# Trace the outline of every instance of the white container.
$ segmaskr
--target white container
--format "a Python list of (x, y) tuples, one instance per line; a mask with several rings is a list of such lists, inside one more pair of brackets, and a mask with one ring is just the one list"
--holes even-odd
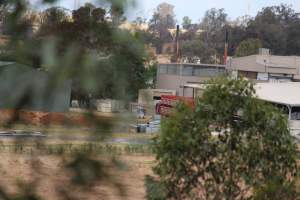
[(119, 112), (123, 111), (125, 106), (123, 102), (118, 100), (105, 99), (102, 99), (98, 100), (93, 100), (93, 105), (96, 109), (97, 111), (102, 112), (110, 113), (115, 112)]

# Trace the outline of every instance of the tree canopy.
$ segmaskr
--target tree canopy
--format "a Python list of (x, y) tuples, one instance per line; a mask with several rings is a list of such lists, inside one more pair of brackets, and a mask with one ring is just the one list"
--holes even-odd
[[(300, 47), (299, 41), (297, 37), (300, 25), (300, 18), (298, 13), (290, 6), (285, 4), (280, 4), (282, 5), (266, 7), (259, 11), (255, 17), (251, 17), (246, 15), (239, 17), (235, 20), (230, 20), (224, 9), (218, 9), (214, 8), (207, 10), (204, 16), (199, 23), (193, 24), (188, 16), (185, 16), (182, 21), (182, 26), (185, 30), (180, 37), (180, 42), (182, 45), (181, 53), (184, 59), (192, 62), (194, 57), (199, 57), (202, 63), (222, 63), (224, 52), (225, 35), (226, 29), (229, 34), (229, 48), (228, 50), (229, 56), (242, 55), (249, 55), (258, 52), (258, 49), (252, 50), (245, 54), (240, 54), (239, 49), (247, 43), (253, 48), (259, 47), (268, 48), (273, 55), (300, 55), (299, 51)], [(148, 42), (158, 49), (157, 53), (161, 53), (162, 45), (173, 41), (168, 28), (174, 28), (174, 23), (166, 23), (162, 16), (166, 16), (167, 14), (162, 15), (158, 14), (161, 9), (157, 9), (149, 21), (149, 30), (153, 36)], [(170, 11), (174, 8), (171, 6), (164, 6), (169, 9), (170, 16), (176, 16)], [(176, 20), (171, 20), (168, 22), (173, 22)], [(259, 39), (260, 44), (256, 43)], [(249, 42), (255, 42), (251, 45)], [(199, 46), (203, 46), (204, 50)]]
[[(174, 115), (163, 121), (161, 136), (157, 136), (155, 143), (156, 158), (158, 162), (154, 169), (159, 178), (159, 182), (164, 189), (165, 198), (182, 199), (224, 199), (228, 200), (248, 198), (261, 195), (266, 199), (280, 199), (284, 192), (287, 198), (295, 195), (284, 189), (284, 185), (288, 185), (292, 183), (297, 174), (297, 159), (296, 146), (293, 138), (290, 134), (287, 124), (287, 120), (280, 110), (267, 103), (261, 101), (255, 98), (255, 92), (251, 83), (243, 79), (235, 80), (222, 78), (210, 82), (201, 99), (197, 101), (195, 111), (183, 104), (179, 104)], [(282, 189), (271, 193), (264, 193), (263, 189), (270, 183)]]

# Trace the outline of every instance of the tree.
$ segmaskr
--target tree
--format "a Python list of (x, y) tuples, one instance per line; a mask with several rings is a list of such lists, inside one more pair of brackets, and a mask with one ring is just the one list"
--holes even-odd
[(287, 48), (288, 46), (286, 53), (288, 55), (300, 55), (300, 42), (298, 38), (300, 33), (300, 19), (297, 19), (290, 23), (287, 32)]
[(236, 51), (236, 54), (234, 54), (238, 57), (241, 57), (246, 56), (253, 55), (258, 53), (258, 49), (263, 47), (259, 39), (248, 39), (243, 41), (239, 44), (239, 45)]
[(181, 43), (181, 47), (182, 57), (186, 59), (189, 63), (194, 63), (195, 58), (197, 58), (201, 60), (205, 60), (205, 58), (201, 56), (203, 56), (203, 51), (205, 51), (205, 49), (201, 40), (193, 39), (195, 40), (188, 40), (184, 41)]
[(214, 56), (213, 54), (208, 57), (216, 57), (219, 59), (217, 60), (222, 60), (223, 52), (224, 54), (225, 33), (225, 27), (227, 23), (227, 15), (224, 10), (225, 9), (217, 9), (213, 8), (207, 11), (206, 11), (205, 15), (200, 24), (200, 28), (205, 32), (201, 34), (202, 40), (206, 47), (210, 49), (211, 49), (215, 50), (210, 52), (215, 52)]
[[(230, 200), (252, 198), (254, 189), (264, 187), (271, 182), (275, 182), (279, 185), (291, 184), (296, 177), (297, 167), (297, 148), (295, 142), (288, 129), (286, 117), (276, 108), (255, 98), (255, 92), (252, 84), (243, 79), (235, 80), (224, 78), (220, 78), (209, 83), (201, 99), (198, 99), (194, 111), (183, 103), (178, 105), (173, 115), (163, 121), (161, 135), (157, 136), (154, 147), (156, 152), (157, 164), (154, 169), (159, 178), (161, 184), (166, 188), (167, 198), (176, 199), (223, 199)], [(264, 199), (270, 199), (270, 193), (264, 193)], [(278, 190), (273, 192), (283, 192)], [(276, 197), (276, 193), (271, 194)]]
[(76, 80), (78, 86), (77, 90), (86, 95), (90, 92), (94, 97), (103, 98), (116, 98), (121, 99), (126, 97), (126, 100), (131, 100), (136, 98), (139, 89), (146, 87), (144, 62), (146, 55), (142, 39), (138, 34), (134, 35), (126, 30), (121, 30), (114, 25), (116, 24), (107, 21), (104, 17), (106, 13), (104, 9), (89, 6), (88, 8), (84, 6), (72, 12), (74, 22), (63, 22), (59, 24), (54, 35), (60, 39), (62, 45), (60, 45), (60, 52), (64, 52), (64, 46), (70, 46), (75, 45), (83, 56), (92, 53), (97, 55), (97, 60), (91, 69), (90, 79), (96, 81), (101, 77), (102, 85), (96, 90), (89, 90), (84, 92), (84, 88), (80, 88), (82, 81), (86, 82), (86, 79), (78, 80), (77, 77), (80, 77), (80, 71), (76, 71), (72, 78)]
[(218, 30), (220, 30), (226, 25), (227, 21), (227, 15), (224, 10), (225, 9), (217, 9), (213, 8), (207, 11), (206, 12), (204, 18), (202, 19), (201, 26), (204, 30), (211, 34), (215, 34)]
[(171, 5), (166, 3), (162, 3), (157, 6), (156, 10), (153, 15), (149, 22), (149, 31), (151, 32), (152, 36), (153, 45), (156, 47), (158, 53), (161, 53), (163, 44), (172, 41), (172, 37), (169, 31), (169, 29), (175, 28), (175, 21), (174, 6)]
[(184, 16), (182, 20), (182, 27), (186, 29), (187, 27), (188, 29), (189, 25), (191, 25), (192, 21), (188, 16)]
[(42, 12), (41, 11), (40, 18), (40, 22), (41, 30), (42, 30), (48, 27), (53, 27), (57, 25), (57, 24), (62, 22), (68, 19), (68, 15), (64, 9), (60, 7), (52, 7), (47, 9)]
[(289, 29), (289, 24), (290, 24), (298, 20), (299, 22), (299, 16), (290, 6), (283, 4), (279, 6), (275, 6), (263, 8), (263, 10), (258, 13), (256, 17), (252, 21), (251, 19), (247, 28), (248, 37), (255, 38), (259, 38), (262, 42), (263, 47), (271, 49), (272, 53), (276, 55), (287, 55), (289, 47), (287, 45), (287, 40)]

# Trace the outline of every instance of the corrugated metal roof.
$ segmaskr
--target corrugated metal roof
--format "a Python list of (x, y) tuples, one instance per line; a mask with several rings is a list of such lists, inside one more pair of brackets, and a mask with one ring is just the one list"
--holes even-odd
[(257, 83), (254, 87), (256, 91), (257, 98), (267, 101), (275, 103), (283, 104), (293, 106), (300, 106), (300, 82), (287, 82), (285, 83)]
[[(256, 91), (256, 97), (259, 99), (275, 103), (288, 105), (293, 106), (300, 106), (300, 82), (293, 82), (277, 83), (273, 83), (267, 82), (269, 83), (257, 83), (254, 87)], [(188, 88), (203, 89), (204, 89), (208, 86), (205, 84), (185, 84), (184, 87)]]

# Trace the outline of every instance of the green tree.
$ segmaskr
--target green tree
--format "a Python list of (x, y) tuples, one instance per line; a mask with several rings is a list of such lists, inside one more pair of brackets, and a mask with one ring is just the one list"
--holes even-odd
[(248, 39), (243, 41), (242, 41), (239, 45), (236, 51), (235, 56), (240, 57), (246, 56), (253, 55), (258, 53), (258, 49), (262, 47), (262, 45), (259, 39)]
[[(143, 35), (136, 33), (131, 34), (129, 31), (120, 29), (112, 22), (105, 20), (106, 13), (105, 9), (96, 7), (89, 4), (72, 12), (72, 20), (55, 20), (56, 24), (49, 23), (45, 23), (38, 35), (37, 40), (40, 38), (49, 38), (54, 37), (57, 41), (57, 49), (58, 55), (63, 56), (70, 46), (75, 46), (78, 53), (78, 58), (83, 58), (90, 54), (95, 54), (97, 58), (92, 67), (92, 72), (89, 77), (95, 81), (99, 78), (102, 78), (102, 85), (96, 90), (86, 90), (82, 87), (87, 79), (78, 79), (81, 75), (82, 71), (76, 70), (70, 75), (73, 80), (73, 89), (74, 93), (85, 98), (91, 93), (94, 97), (105, 98), (121, 98), (125, 97), (131, 99), (136, 98), (139, 89), (146, 87), (146, 71), (144, 67), (144, 62), (146, 58), (145, 50), (143, 42)], [(52, 31), (44, 31), (50, 29)]]
[(287, 32), (287, 48), (288, 46), (286, 53), (288, 55), (300, 55), (300, 41), (298, 38), (298, 37), (300, 33), (300, 18), (297, 19), (290, 23)]
[[(287, 40), (289, 29), (289, 25), (294, 22), (298, 20), (299, 22), (299, 15), (291, 8), (293, 7), (283, 4), (279, 6), (275, 6), (263, 8), (256, 16), (254, 19), (249, 22), (247, 29), (248, 37), (254, 38), (258, 38), (262, 41), (262, 45), (266, 48), (269, 48), (273, 54), (278, 55), (287, 55), (289, 47), (287, 45)], [(296, 37), (292, 40), (296, 41)]]
[[(155, 139), (155, 147), (157, 163), (154, 169), (156, 173), (160, 178), (160, 182), (166, 189), (167, 194), (166, 198), (177, 199), (224, 199), (229, 200), (250, 198), (253, 194), (253, 189), (263, 187), (273, 180), (282, 185), (292, 183), (296, 175), (297, 169), (297, 155), (295, 142), (288, 129), (286, 117), (276, 108), (271, 105), (256, 99), (253, 85), (244, 79), (234, 80), (222, 78), (210, 82), (205, 91), (202, 98), (197, 100), (195, 111), (183, 104), (178, 105), (175, 113), (169, 118), (163, 121), (161, 134)], [(265, 199), (270, 199), (266, 193)]]
[(227, 15), (224, 10), (225, 9), (217, 9), (213, 8), (207, 11), (206, 11), (205, 15), (200, 24), (200, 28), (204, 31), (201, 35), (201, 39), (207, 49), (211, 49), (210, 53), (214, 53), (209, 55), (210, 58), (214, 58), (216, 57), (218, 59), (212, 60), (214, 62), (212, 63), (219, 62), (223, 59), (222, 57), (224, 53), (225, 33), (225, 27), (227, 23)]
[(182, 20), (182, 27), (184, 28), (188, 28), (189, 25), (191, 25), (192, 21), (188, 16), (184, 16)]
[(149, 30), (152, 35), (152, 44), (156, 47), (157, 51), (157, 53), (161, 53), (163, 44), (172, 41), (172, 37), (169, 31), (169, 29), (175, 28), (175, 21), (174, 6), (171, 5), (166, 3), (161, 3), (163, 4), (158, 5), (156, 10), (153, 14), (152, 18), (149, 21)]
[(58, 7), (52, 7), (50, 8), (49, 8), (40, 13), (40, 30), (45, 32), (50, 31), (56, 26), (60, 23), (67, 20), (68, 16), (69, 17), (64, 8)]

